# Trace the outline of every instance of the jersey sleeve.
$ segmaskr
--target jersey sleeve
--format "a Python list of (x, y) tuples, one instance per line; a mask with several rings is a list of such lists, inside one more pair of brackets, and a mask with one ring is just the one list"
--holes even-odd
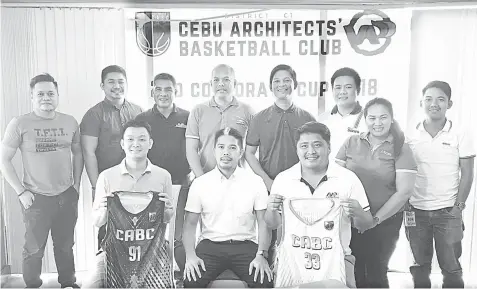
[(339, 150), (335, 158), (335, 160), (336, 162), (341, 164), (342, 165), (346, 164), (347, 157), (346, 156), (348, 149), (351, 137), (348, 137)]
[(404, 143), (402, 148), (401, 153), (396, 160), (395, 165), (396, 173), (399, 172), (407, 172), (416, 173), (417, 171), (417, 165), (414, 158), (413, 154), (408, 144)]
[(185, 208), (185, 212), (186, 211), (193, 213), (201, 213), (202, 211), (202, 206), (200, 196), (201, 186), (200, 182), (201, 183), (199, 179), (196, 179), (192, 184), (189, 191)]
[(94, 137), (99, 137), (100, 133), (101, 123), (100, 115), (92, 109), (91, 109), (86, 112), (86, 113), (83, 118), (80, 125), (80, 129), (81, 135), (93, 136)]
[(281, 173), (277, 175), (277, 176), (274, 180), (272, 185), (270, 194), (275, 194), (280, 195), (286, 198), (290, 196), (289, 195), (287, 188), (286, 190), (286, 182), (285, 178), (282, 173)]
[(264, 210), (267, 208), (268, 195), (268, 191), (265, 184), (262, 180), (262, 179), (258, 177), (255, 182), (255, 186), (257, 191), (257, 194), (254, 205), (254, 209), (255, 211)]
[(104, 197), (110, 195), (109, 183), (105, 177), (105, 173), (103, 170), (99, 175), (97, 180), (94, 199), (93, 206), (92, 214), (93, 224), (99, 227), (104, 224), (101, 223), (103, 222), (107, 213), (107, 207), (102, 208), (100, 205)]
[(353, 199), (357, 200), (359, 204), (360, 204), (364, 211), (366, 211), (370, 210), (370, 207), (368, 199), (363, 186), (361, 182), (357, 176), (353, 173), (353, 177), (351, 182), (351, 185), (350, 198)]
[(260, 127), (260, 118), (261, 120), (260, 114), (257, 114), (251, 121), (246, 140), (246, 144), (250, 146), (259, 146), (260, 144), (260, 133), (259, 135)]
[(459, 136), (459, 158), (471, 158), (476, 156), (475, 148), (470, 134), (470, 130), (466, 130), (468, 131), (462, 131)]
[(72, 140), (72, 143), (75, 144), (79, 144), (80, 142), (80, 132), (78, 122), (73, 117), (74, 133)]
[(187, 123), (186, 133), (185, 134), (186, 138), (192, 138), (199, 139), (199, 131), (200, 113), (200, 109), (196, 106), (189, 115), (189, 117)]

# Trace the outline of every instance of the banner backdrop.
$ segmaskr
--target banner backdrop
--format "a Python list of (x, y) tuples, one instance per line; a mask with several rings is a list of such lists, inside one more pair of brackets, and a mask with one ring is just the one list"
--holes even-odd
[(411, 11), (405, 10), (377, 10), (361, 11), (339, 10), (259, 10), (255, 11), (231, 9), (187, 9), (147, 10), (127, 9), (126, 42), (127, 68), (135, 68), (129, 74), (130, 97), (146, 107), (152, 107), (153, 101), (151, 97), (147, 103), (143, 95), (151, 95), (151, 82), (155, 74), (163, 72), (171, 73), (178, 81), (177, 105), (188, 110), (211, 97), (210, 82), (212, 69), (223, 62), (235, 68), (237, 82), (236, 95), (238, 99), (252, 105), (257, 112), (271, 105), (274, 99), (269, 87), (270, 71), (278, 64), (290, 64), (297, 73), (298, 85), (294, 100), (296, 104), (306, 109), (316, 116), (334, 105), (331, 93), (330, 77), (336, 69), (347, 66), (356, 69), (362, 77), (361, 93), (358, 99), (363, 104), (371, 98), (378, 96), (390, 99), (395, 106), (396, 117), (404, 122), (406, 118), (409, 67)]

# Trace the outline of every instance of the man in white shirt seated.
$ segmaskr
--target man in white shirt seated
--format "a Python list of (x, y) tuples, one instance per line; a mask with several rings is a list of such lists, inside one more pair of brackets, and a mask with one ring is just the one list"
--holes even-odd
[[(264, 219), (268, 193), (265, 185), (260, 177), (237, 166), (244, 152), (243, 137), (236, 129), (227, 127), (218, 131), (215, 136), (215, 144), (214, 148), (217, 165), (213, 170), (195, 179), (191, 186), (185, 210), (185, 220), (183, 236), (183, 241), (186, 254), (185, 277), (184, 284), (185, 288), (205, 288), (225, 270), (231, 270), (250, 287), (271, 287), (271, 272), (267, 260), (267, 255), (270, 242), (270, 233)], [(201, 234), (196, 248), (196, 230), (199, 219), (201, 220)]]
[[(286, 263), (289, 268), (283, 269), (278, 268), (278, 274), (275, 278), (275, 286), (282, 287), (289, 285), (304, 287), (334, 287), (333, 280), (344, 283), (350, 288), (356, 288), (354, 273), (354, 258), (351, 254), (350, 243), (352, 225), (360, 231), (365, 231), (372, 226), (373, 218), (369, 210), (369, 203), (362, 184), (357, 176), (351, 171), (340, 166), (333, 161), (329, 162), (331, 133), (326, 125), (316, 122), (309, 122), (298, 128), (296, 135), (296, 144), (299, 163), (279, 174), (274, 181), (269, 199), (265, 217), (266, 222), (271, 229), (282, 228), (282, 241), (279, 246), (289, 246), (284, 248), (279, 248), (278, 251), (289, 250), (288, 256), (297, 256), (296, 259), (289, 257)], [(286, 208), (284, 201), (296, 199), (306, 200), (310, 203), (318, 199), (326, 199), (333, 200), (334, 206), (342, 206), (342, 214), (333, 220), (327, 220), (324, 215), (323, 209), (317, 207), (315, 216), (322, 215), (313, 224), (305, 227), (301, 232), (297, 232), (298, 228), (303, 227), (298, 221), (293, 222), (293, 214), (285, 215), (285, 224), (283, 224), (282, 210), (293, 205), (289, 201)], [(343, 252), (336, 251), (332, 254), (326, 253), (326, 256), (316, 256), (321, 251), (313, 251), (311, 255), (308, 247), (322, 248), (317, 242), (323, 237), (327, 238), (334, 235), (333, 240), (338, 239)], [(314, 271), (310, 268), (327, 268), (330, 272), (325, 276), (330, 276), (330, 280), (323, 279), (323, 274), (318, 270)], [(282, 256), (287, 254), (278, 254), (276, 261), (278, 265), (283, 260)], [(299, 216), (299, 220), (304, 219), (304, 215), (295, 210), (294, 214)], [(289, 275), (288, 280), (282, 280), (285, 273)], [(292, 247), (286, 240), (292, 237)], [(315, 240), (313, 246), (306, 242), (311, 240)], [(340, 263), (335, 263), (337, 258), (342, 258)], [(332, 231), (339, 230), (335, 236)], [(318, 263), (310, 267), (308, 265), (316, 263), (318, 259)], [(306, 258), (315, 255), (314, 259)], [(298, 260), (292, 263), (289, 259)], [(316, 272), (315, 276), (309, 272)]]

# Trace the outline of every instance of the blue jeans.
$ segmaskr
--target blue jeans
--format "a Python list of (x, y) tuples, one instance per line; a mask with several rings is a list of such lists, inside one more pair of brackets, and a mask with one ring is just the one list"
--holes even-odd
[(443, 288), (464, 288), (464, 284), (462, 276), (462, 268), (459, 259), (462, 253), (462, 247), (461, 242), (463, 238), (463, 223), (461, 214), (455, 215), (451, 214), (452, 207), (429, 211), (419, 210), (411, 206), (411, 210), (415, 212), (416, 227), (406, 227), (406, 234), (410, 244), (414, 258), (415, 264), (409, 268), (413, 278), (415, 288), (430, 288), (431, 284), (430, 277), (433, 254), (433, 241), (435, 241), (436, 254), (443, 277)]
[(38, 194), (34, 194), (35, 198), (32, 205), (27, 210), (22, 208), (25, 227), (25, 242), (23, 250), (23, 260), (22, 265), (24, 282), (28, 288), (38, 288), (43, 284), (40, 278), (42, 265), (42, 259), (50, 231), (52, 236), (54, 255), (58, 272), (58, 281), (62, 287), (67, 287), (73, 285), (76, 281), (73, 249), (74, 241), (74, 231), (78, 214), (78, 200), (79, 196), (74, 187), (70, 187), (64, 192), (56, 196), (46, 196)]

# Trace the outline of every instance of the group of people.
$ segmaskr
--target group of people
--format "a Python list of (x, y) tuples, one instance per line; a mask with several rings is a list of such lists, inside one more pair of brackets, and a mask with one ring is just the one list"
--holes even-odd
[[(249, 287), (389, 287), (387, 275), (389, 262), (404, 222), (415, 263), (410, 269), (416, 288), (431, 288), (430, 276), (434, 242), (443, 277), (443, 287), (464, 287), (460, 260), (464, 227), (461, 215), (473, 181), (475, 151), (470, 137), (446, 116), (446, 111), (452, 107), (451, 88), (445, 81), (432, 81), (423, 88), (420, 102), (425, 118), (406, 137), (395, 119), (391, 102), (383, 98), (372, 99), (363, 108), (358, 101), (361, 79), (356, 71), (347, 67), (336, 70), (331, 79), (335, 105), (331, 110), (316, 117), (294, 104), (293, 96), (298, 83), (296, 72), (288, 65), (278, 65), (271, 71), (269, 84), (276, 99), (271, 106), (257, 113), (234, 96), (236, 81), (233, 68), (224, 64), (214, 67), (210, 84), (214, 95), (210, 100), (196, 106), (190, 112), (175, 106), (176, 80), (171, 74), (161, 73), (154, 77), (154, 106), (146, 111), (127, 100), (127, 76), (124, 69), (115, 65), (104, 68), (101, 74), (101, 85), (105, 98), (86, 112), (80, 124), (71, 116), (56, 111), (59, 97), (57, 81), (48, 74), (36, 75), (30, 83), (33, 112), (11, 119), (2, 141), (1, 168), (3, 175), (17, 193), (22, 207), (26, 231), (23, 255), (23, 275), (27, 288), (41, 287), (41, 263), (48, 235), (51, 230), (59, 283), (64, 287), (79, 287), (76, 282), (73, 249), (81, 175), (85, 166), (93, 194), (93, 224), (99, 228), (98, 240), (100, 245), (97, 264), (83, 287), (94, 288), (105, 286), (106, 248), (105, 238), (108, 219), (108, 198), (116, 191), (143, 193), (158, 192), (158, 199), (164, 203), (163, 220), (175, 222), (174, 253), (185, 288), (204, 288), (220, 277), (241, 280)], [(22, 152), (23, 180), (16, 174), (12, 160), (18, 148)], [(176, 206), (172, 192), (173, 184), (181, 186)], [(137, 206), (124, 204), (127, 210), (138, 214)]]

